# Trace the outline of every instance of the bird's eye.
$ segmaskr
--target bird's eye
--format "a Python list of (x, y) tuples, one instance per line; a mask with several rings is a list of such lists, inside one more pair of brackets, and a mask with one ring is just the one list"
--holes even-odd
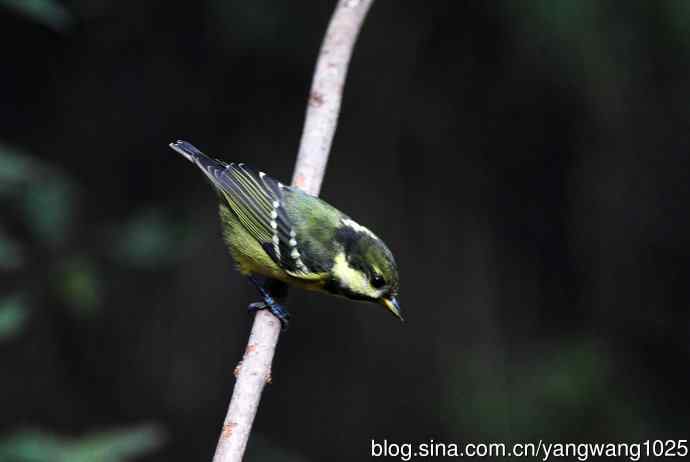
[(386, 283), (385, 279), (380, 275), (378, 274), (374, 274), (371, 279), (371, 284), (374, 288), (379, 289), (383, 287)]

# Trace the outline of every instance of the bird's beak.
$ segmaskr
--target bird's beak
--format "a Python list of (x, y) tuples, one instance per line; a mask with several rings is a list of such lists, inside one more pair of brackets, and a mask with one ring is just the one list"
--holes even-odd
[(396, 297), (393, 296), (389, 298), (382, 298), (381, 303), (392, 313), (403, 322), (405, 322), (401, 314), (401, 309)]

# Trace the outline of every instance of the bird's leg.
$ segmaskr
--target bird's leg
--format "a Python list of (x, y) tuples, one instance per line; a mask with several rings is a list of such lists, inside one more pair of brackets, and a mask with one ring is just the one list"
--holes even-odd
[[(256, 302), (249, 304), (248, 309), (249, 312), (253, 312), (264, 309), (269, 309), (271, 313), (279, 319), (281, 323), (283, 331), (287, 330), (289, 319), (289, 314), (285, 308), (280, 304), (276, 300), (271, 294), (268, 289), (269, 284), (274, 281), (269, 279), (262, 285), (254, 276), (248, 276), (249, 279), (257, 288), (264, 300), (260, 302)], [(275, 287), (271, 287), (271, 291), (275, 293), (277, 298), (281, 296), (285, 292), (286, 286), (283, 284), (276, 281)]]

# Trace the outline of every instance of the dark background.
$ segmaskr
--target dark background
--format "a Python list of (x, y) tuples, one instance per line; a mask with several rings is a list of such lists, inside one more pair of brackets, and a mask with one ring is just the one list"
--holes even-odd
[[(385, 238), (399, 260), (404, 326), (381, 308), (299, 291), (291, 292), (292, 327), (280, 340), (270, 385), (264, 392), (246, 460), (367, 460), (372, 438), (399, 442), (620, 441), (686, 437), (690, 428), (689, 367), (690, 188), (690, 1), (394, 1), (378, 0), (370, 12), (355, 51), (322, 196)], [(291, 177), (314, 63), (334, 2), (208, 0), (203, 2), (72, 0), (63, 2), (1, 0), (0, 24), (3, 40), (0, 117), (0, 452), (2, 460), (211, 460), (251, 321), (244, 308), (258, 296), (236, 272), (220, 238), (214, 194), (199, 172), (166, 145), (180, 137), (227, 161), (246, 161), (287, 182)]]

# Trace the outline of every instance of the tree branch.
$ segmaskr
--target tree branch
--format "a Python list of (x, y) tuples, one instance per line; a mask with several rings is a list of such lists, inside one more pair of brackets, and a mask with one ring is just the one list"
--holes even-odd
[[(293, 185), (313, 195), (318, 195), (324, 175), (339, 114), (344, 84), (353, 47), (364, 19), (374, 0), (339, 0), (331, 19), (318, 58), (308, 101), (304, 128), (292, 181)], [(271, 366), (281, 327), (280, 322), (266, 310), (257, 312), (243, 358), (235, 370), (237, 379), (214, 457), (213, 462), (237, 462), (242, 460), (264, 386), (271, 380)]]
[(292, 184), (313, 195), (318, 195), (323, 178), (338, 120), (344, 84), (353, 47), (364, 19), (373, 0), (339, 0), (324, 39), (317, 62), (307, 107), (305, 123), (292, 182)]

